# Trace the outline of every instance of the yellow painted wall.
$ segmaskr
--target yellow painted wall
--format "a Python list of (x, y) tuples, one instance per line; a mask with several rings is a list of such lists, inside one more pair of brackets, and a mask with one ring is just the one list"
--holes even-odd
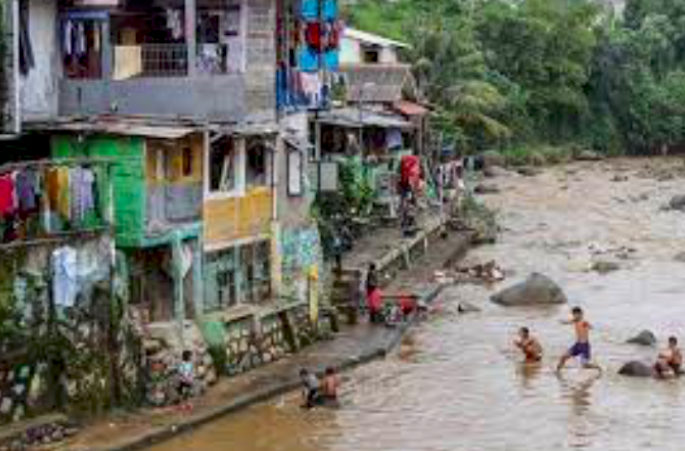
[(209, 199), (205, 201), (204, 208), (205, 246), (212, 247), (227, 244), (231, 241), (245, 239), (270, 232), (272, 205), (272, 193), (268, 187), (249, 190), (245, 196), (220, 199)]
[[(197, 184), (202, 182), (203, 148), (203, 135), (197, 134), (182, 139), (174, 140), (148, 139), (146, 143), (147, 148), (146, 157), (146, 178), (149, 184), (160, 184), (164, 183), (177, 184)], [(168, 167), (165, 167), (165, 178), (160, 181), (157, 177), (157, 149), (161, 149), (164, 153), (168, 162)], [(185, 148), (191, 148), (192, 168), (192, 173), (189, 175), (183, 175), (183, 156)]]

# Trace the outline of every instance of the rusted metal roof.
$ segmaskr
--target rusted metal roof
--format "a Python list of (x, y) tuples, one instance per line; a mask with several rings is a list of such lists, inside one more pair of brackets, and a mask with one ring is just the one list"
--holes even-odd
[(393, 106), (393, 108), (403, 115), (410, 117), (420, 116), (424, 116), (428, 114), (429, 110), (423, 106), (409, 101), (401, 100), (403, 101), (396, 102)]

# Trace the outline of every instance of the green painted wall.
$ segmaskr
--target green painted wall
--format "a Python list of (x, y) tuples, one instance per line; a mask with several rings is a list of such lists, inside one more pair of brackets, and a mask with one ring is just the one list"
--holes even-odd
[(55, 159), (64, 158), (85, 158), (106, 159), (114, 162), (111, 173), (113, 178), (114, 202), (114, 216), (117, 245), (127, 247), (139, 246), (143, 243), (145, 224), (146, 208), (145, 155), (145, 139), (140, 137), (120, 137), (101, 135), (88, 136), (81, 139), (71, 135), (54, 135), (52, 139), (52, 154)]

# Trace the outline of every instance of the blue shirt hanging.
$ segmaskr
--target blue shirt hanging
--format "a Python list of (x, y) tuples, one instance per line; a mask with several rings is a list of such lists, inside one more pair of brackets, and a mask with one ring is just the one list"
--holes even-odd
[(302, 0), (301, 11), (302, 18), (307, 21), (317, 21), (319, 18), (319, 2), (321, 2), (321, 14), (323, 19), (327, 21), (334, 20), (337, 18), (338, 14), (337, 0)]
[(304, 47), (306, 48), (301, 48), (298, 52), (298, 65), (300, 70), (306, 72), (315, 72), (319, 70), (319, 57), (317, 53), (316, 49), (312, 49), (308, 47)]

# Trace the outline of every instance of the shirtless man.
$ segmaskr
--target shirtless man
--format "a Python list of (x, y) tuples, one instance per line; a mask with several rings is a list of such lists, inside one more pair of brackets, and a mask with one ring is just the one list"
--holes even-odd
[(519, 338), (513, 344), (523, 352), (525, 359), (525, 363), (535, 363), (540, 362), (542, 358), (543, 350), (538, 340), (530, 334), (530, 330), (526, 327), (522, 327), (519, 331)]
[(572, 318), (568, 321), (562, 321), (562, 324), (573, 325), (575, 330), (576, 342), (561, 358), (557, 367), (557, 372), (560, 372), (571, 358), (579, 357), (583, 368), (590, 369), (596, 369), (601, 371), (600, 367), (592, 362), (591, 346), (589, 338), (592, 327), (584, 318), (584, 311), (579, 307), (572, 308)]
[(668, 338), (668, 347), (664, 352), (659, 353), (657, 361), (654, 366), (655, 375), (659, 378), (664, 378), (670, 375), (677, 377), (682, 374), (682, 370), (683, 358), (682, 353), (678, 345), (678, 341), (676, 337), (672, 336)]

